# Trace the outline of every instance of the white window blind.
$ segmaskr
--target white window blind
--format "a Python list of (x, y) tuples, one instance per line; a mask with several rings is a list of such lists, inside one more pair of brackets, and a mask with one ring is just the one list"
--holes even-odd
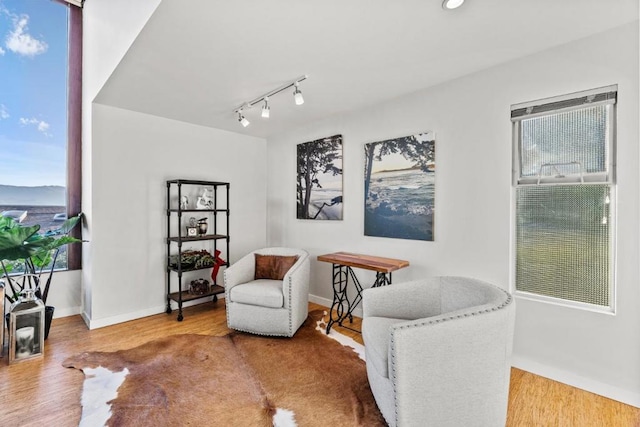
[(612, 309), (613, 305), (613, 211), (615, 191), (615, 108), (617, 86), (603, 88), (537, 102), (512, 106), (511, 118), (513, 122), (515, 206), (515, 272), (516, 292)]

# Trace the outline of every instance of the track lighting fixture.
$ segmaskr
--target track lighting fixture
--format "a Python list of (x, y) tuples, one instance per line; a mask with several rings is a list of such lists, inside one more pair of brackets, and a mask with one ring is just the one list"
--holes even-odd
[(261, 111), (261, 116), (264, 118), (270, 118), (270, 111), (269, 98), (289, 88), (294, 87), (294, 100), (296, 105), (301, 105), (305, 102), (299, 86), (301, 82), (307, 79), (306, 74), (296, 79), (251, 101), (244, 103), (233, 111), (238, 115), (238, 120), (245, 128), (251, 123), (243, 115), (242, 113), (257, 104), (263, 102), (263, 105)]
[(243, 127), (247, 127), (250, 123), (242, 114), (242, 110), (239, 110), (237, 111), (238, 115), (238, 120)]
[(299, 83), (297, 82), (295, 83), (294, 98), (296, 105), (300, 105), (304, 104), (304, 99), (301, 92), (299, 88)]
[(268, 97), (265, 97), (264, 99), (264, 103), (262, 107), (262, 109), (261, 116), (264, 118), (269, 118), (270, 116), (270, 108), (268, 104)]
[(444, 0), (442, 4), (443, 9), (447, 10), (451, 10), (455, 9), (459, 7), (463, 4), (465, 0)]

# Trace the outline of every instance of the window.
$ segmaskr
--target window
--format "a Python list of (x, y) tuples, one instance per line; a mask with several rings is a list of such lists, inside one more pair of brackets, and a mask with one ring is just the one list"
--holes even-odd
[(615, 178), (615, 106), (617, 94), (617, 85), (565, 96), (512, 106), (511, 117), (513, 124), (515, 207), (515, 287), (518, 294), (553, 301), (560, 301), (573, 305), (613, 311), (613, 262)]
[[(81, 9), (66, 3), (47, 0), (0, 0), (0, 67), (3, 71), (0, 81), (0, 150), (3, 154), (0, 158), (0, 213), (19, 219), (24, 224), (42, 224), (41, 232), (57, 228), (65, 217), (80, 213), (81, 103)], [(56, 263), (56, 268), (80, 269), (80, 249), (71, 245)], [(80, 226), (73, 230), (77, 238)]]

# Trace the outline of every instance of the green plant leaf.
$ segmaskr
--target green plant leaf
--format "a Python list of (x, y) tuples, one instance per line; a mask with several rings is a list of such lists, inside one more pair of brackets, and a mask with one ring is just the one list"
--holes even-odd
[(15, 226), (4, 221), (0, 225), (0, 259), (7, 260), (15, 260), (27, 258), (43, 246), (41, 240), (37, 239), (27, 243), (28, 240), (39, 231), (41, 225), (28, 226), (30, 227)]
[(67, 234), (74, 228), (79, 224), (84, 214), (80, 213), (78, 215), (70, 218), (65, 221), (56, 231), (59, 234)]

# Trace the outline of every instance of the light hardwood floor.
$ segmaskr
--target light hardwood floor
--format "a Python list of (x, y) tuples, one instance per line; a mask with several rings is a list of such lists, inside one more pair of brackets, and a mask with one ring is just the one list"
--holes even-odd
[[(184, 322), (175, 321), (175, 312), (171, 315), (161, 314), (105, 328), (89, 331), (78, 315), (54, 320), (49, 338), (45, 344), (45, 358), (7, 366), (6, 357), (0, 360), (0, 426), (6, 427), (21, 426), (39, 426), (54, 427), (77, 426), (80, 416), (80, 393), (84, 375), (76, 370), (63, 368), (62, 363), (67, 357), (85, 351), (111, 351), (134, 347), (150, 340), (172, 334), (191, 333), (213, 335), (224, 335), (227, 331), (223, 299), (215, 303), (206, 303), (186, 309)], [(559, 426), (566, 427), (640, 426), (640, 410), (635, 408), (516, 369), (512, 369), (507, 426)], [(362, 343), (361, 337), (358, 333), (337, 327), (339, 331)], [(327, 308), (311, 302), (310, 310)], [(354, 327), (360, 330), (360, 319), (354, 319)]]

